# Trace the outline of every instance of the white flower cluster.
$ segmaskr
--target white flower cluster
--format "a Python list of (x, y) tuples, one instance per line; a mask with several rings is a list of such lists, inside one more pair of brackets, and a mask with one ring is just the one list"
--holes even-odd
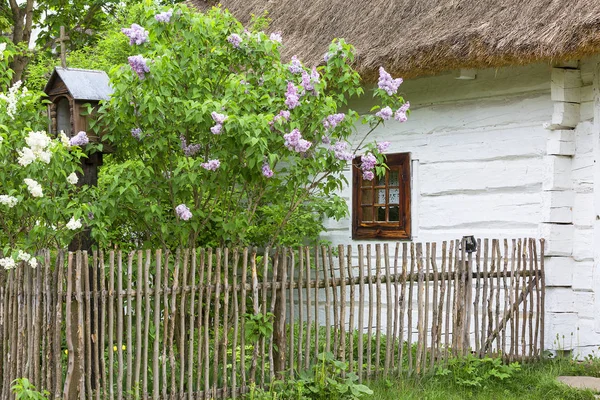
[(0, 43), (0, 61), (4, 59), (4, 51), (5, 51), (7, 47), (7, 43), (5, 41), (4, 43)]
[(59, 138), (62, 144), (67, 148), (71, 147), (70, 146), (70, 142), (69, 139), (62, 129), (59, 134)]
[(18, 199), (16, 197), (7, 195), (0, 195), (0, 204), (2, 204), (8, 206), (8, 208), (12, 208), (13, 207), (18, 203)]
[(0, 100), (3, 100), (7, 102), (6, 110), (7, 108), (7, 113), (11, 119), (14, 119), (14, 115), (16, 114), (18, 101), (27, 94), (27, 89), (25, 86), (19, 94), (19, 90), (22, 84), (20, 80), (13, 84), (13, 86), (9, 90), (7, 95), (0, 93)]
[(76, 230), (81, 228), (82, 226), (80, 219), (77, 219), (77, 220), (73, 217), (71, 217), (71, 218), (67, 224), (66, 225), (67, 228), (71, 230)]
[(19, 250), (17, 258), (20, 260), (24, 261), (29, 263), (29, 264), (32, 268), (36, 268), (38, 264), (38, 262), (36, 258), (29, 254), (20, 250)]
[(29, 147), (24, 147), (20, 150), (18, 150), (19, 156), (18, 163), (22, 166), (26, 166), (37, 160), (40, 160), (47, 164), (50, 162), (51, 156), (51, 152), (47, 150), (47, 149), (51, 142), (50, 137), (43, 131), (38, 131), (36, 132), (30, 132), (26, 138), (26, 142)]
[(41, 185), (36, 181), (32, 179), (28, 178), (27, 177), (24, 181), (28, 188), (28, 190), (33, 197), (43, 197), (43, 193)]
[(67, 182), (73, 185), (77, 184), (78, 182), (78, 178), (76, 174), (76, 173), (73, 172), (66, 178)]
[(0, 258), (0, 267), (2, 267), (7, 270), (8, 270), (12, 269), (16, 267), (16, 264), (13, 258), (9, 257), (4, 257), (6, 258)]

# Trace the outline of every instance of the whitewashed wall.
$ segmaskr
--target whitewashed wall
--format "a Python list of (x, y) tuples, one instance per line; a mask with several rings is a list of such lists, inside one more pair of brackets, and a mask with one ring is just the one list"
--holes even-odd
[[(478, 238), (543, 237), (548, 240), (547, 283), (546, 348), (566, 347), (581, 356), (597, 350), (600, 342), (600, 223), (600, 161), (600, 88), (597, 65), (600, 58), (596, 57), (562, 66), (568, 71), (555, 71), (550, 65), (538, 64), (520, 67), (480, 70), (475, 80), (457, 80), (455, 73), (407, 81), (400, 88), (413, 107), (409, 121), (403, 124), (392, 122), (372, 133), (373, 140), (393, 142), (389, 152), (411, 152), (413, 161), (412, 191), (413, 241), (438, 241), (474, 235)], [(335, 244), (358, 243), (351, 239), (351, 219), (325, 222), (328, 230), (322, 236)], [(373, 103), (365, 102), (351, 105), (355, 109), (367, 113)], [(351, 208), (351, 188), (347, 187), (342, 193)], [(575, 76), (574, 83), (562, 77)], [(348, 182), (352, 181), (350, 170), (347, 170)], [(358, 137), (366, 129), (359, 127)], [(558, 334), (561, 343), (555, 341)]]

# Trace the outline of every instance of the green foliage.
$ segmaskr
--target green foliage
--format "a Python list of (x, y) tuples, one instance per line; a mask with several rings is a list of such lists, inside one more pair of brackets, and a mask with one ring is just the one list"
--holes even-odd
[(13, 385), (11, 389), (15, 396), (16, 400), (46, 400), (50, 394), (48, 391), (39, 392), (27, 378), (19, 378), (12, 382)]
[(489, 358), (491, 357), (480, 358), (468, 353), (465, 357), (450, 358), (446, 367), (437, 367), (436, 375), (440, 377), (446, 377), (450, 379), (457, 385), (466, 387), (477, 388), (484, 386), (490, 382), (497, 380), (502, 381), (511, 377), (522, 368), (518, 362), (508, 364), (504, 364), (501, 358)]
[(273, 332), (273, 325), (274, 313), (267, 313), (265, 314), (259, 313), (257, 314), (243, 314), (246, 320), (245, 325), (246, 332), (245, 333), (245, 337), (248, 342), (252, 342), (257, 341), (262, 338), (270, 337)]
[(354, 373), (346, 372), (348, 364), (335, 359), (333, 353), (320, 353), (318, 357), (318, 362), (307, 371), (302, 371), (297, 379), (289, 379), (274, 382), (268, 392), (254, 386), (245, 398), (249, 400), (275, 400), (279, 399), (316, 400), (357, 400), (372, 395), (373, 391), (368, 386), (358, 383), (358, 376)]
[[(301, 74), (291, 72), (279, 52), (282, 44), (264, 35), (265, 17), (256, 18), (248, 31), (226, 10), (214, 8), (206, 13), (195, 13), (180, 5), (173, 7), (170, 23), (159, 22), (153, 17), (162, 10), (147, 5), (137, 13), (135, 21), (149, 31), (148, 42), (130, 47), (129, 54), (143, 56), (150, 70), (142, 80), (128, 65), (116, 65), (110, 72), (115, 95), (102, 106), (95, 130), (105, 132), (104, 140), (113, 144), (116, 150), (99, 177), (102, 196), (96, 202), (93, 234), (101, 245), (164, 247), (190, 246), (298, 244), (317, 241), (324, 216), (340, 218), (347, 214), (347, 207), (338, 193), (346, 182), (343, 174), (348, 162), (337, 158), (329, 146), (320, 143), (325, 136), (332, 144), (348, 141), (359, 118), (356, 112), (347, 109), (344, 120), (334, 128), (326, 129), (322, 121), (347, 106), (349, 99), (363, 94), (358, 73), (352, 69), (354, 48), (340, 39), (331, 44), (329, 61), (312, 73), (319, 76), (312, 90), (301, 92)], [(298, 152), (287, 146), (284, 136), (295, 129), (312, 144), (308, 151)], [(405, 101), (399, 96), (389, 96), (379, 88), (373, 92), (384, 106), (398, 107)], [(285, 102), (288, 82), (292, 82), (300, 94), (299, 105), (290, 110)], [(355, 155), (370, 151), (376, 155), (381, 173), (384, 160), (372, 143), (353, 150)], [(213, 112), (227, 115), (220, 134), (212, 134)], [(124, 35), (106, 35), (106, 41), (117, 40), (120, 63), (127, 62), (122, 52)], [(190, 220), (179, 219), (175, 209), (180, 205), (188, 206), (193, 216)], [(373, 129), (383, 122), (371, 114), (362, 120)], [(214, 172), (202, 166), (210, 160), (219, 160), (220, 165)], [(238, 34), (242, 41), (238, 49), (227, 39)], [(274, 118), (283, 110), (290, 111), (289, 120)], [(263, 167), (275, 171), (272, 177), (263, 176)], [(132, 129), (141, 129), (140, 139), (132, 137)], [(183, 147), (194, 144), (195, 152), (186, 153)]]

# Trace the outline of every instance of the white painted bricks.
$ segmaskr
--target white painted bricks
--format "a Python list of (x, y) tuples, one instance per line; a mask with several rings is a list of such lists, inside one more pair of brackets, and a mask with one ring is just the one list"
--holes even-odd
[(542, 217), (545, 222), (562, 223), (571, 223), (573, 219), (574, 192), (570, 190), (551, 190), (542, 192)]
[(555, 130), (548, 132), (547, 147), (547, 154), (552, 155), (573, 156), (575, 153), (574, 130)]
[(540, 237), (546, 238), (546, 243), (545, 256), (571, 256), (573, 247), (573, 240), (574, 226), (570, 224), (562, 224), (542, 223), (540, 226)]
[(543, 190), (554, 190), (571, 189), (572, 185), (571, 173), (572, 169), (572, 160), (570, 156), (546, 156), (544, 159), (545, 167), (545, 171), (543, 183)]

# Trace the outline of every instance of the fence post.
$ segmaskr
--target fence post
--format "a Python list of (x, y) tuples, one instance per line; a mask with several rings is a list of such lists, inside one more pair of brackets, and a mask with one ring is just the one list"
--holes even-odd
[(282, 248), (280, 256), (282, 261), (278, 263), (278, 285), (280, 285), (280, 292), (278, 297), (277, 295), (275, 310), (275, 324), (274, 339), (277, 348), (274, 358), (274, 366), (275, 372), (278, 378), (282, 378), (283, 373), (285, 370), (285, 355), (287, 350), (285, 330), (286, 314), (286, 299), (287, 263), (287, 248)]

